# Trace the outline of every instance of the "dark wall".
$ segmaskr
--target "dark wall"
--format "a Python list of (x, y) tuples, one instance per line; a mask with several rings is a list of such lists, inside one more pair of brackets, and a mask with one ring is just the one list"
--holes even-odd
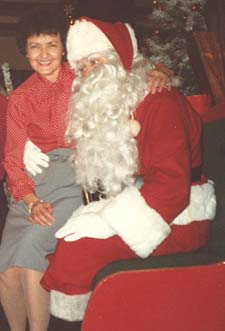
[(89, 16), (96, 19), (100, 19), (113, 22), (118, 20), (123, 21), (129, 22), (131, 18), (131, 16), (133, 0), (116, 0), (118, 1), (112, 0), (80, 0), (78, 6), (78, 11), (80, 16)]
[(223, 0), (209, 0), (207, 1), (206, 2), (205, 13), (205, 17), (207, 25), (208, 30), (210, 31), (214, 31), (221, 32), (224, 36), (225, 39), (225, 1)]

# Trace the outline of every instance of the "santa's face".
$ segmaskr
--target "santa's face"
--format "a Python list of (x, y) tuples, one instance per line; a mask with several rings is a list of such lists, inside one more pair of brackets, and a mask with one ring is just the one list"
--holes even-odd
[(93, 57), (88, 57), (82, 58), (82, 59), (78, 61), (78, 69), (82, 74), (83, 77), (87, 77), (95, 68), (101, 64), (103, 64), (107, 62), (106, 58), (102, 56), (95, 56)]

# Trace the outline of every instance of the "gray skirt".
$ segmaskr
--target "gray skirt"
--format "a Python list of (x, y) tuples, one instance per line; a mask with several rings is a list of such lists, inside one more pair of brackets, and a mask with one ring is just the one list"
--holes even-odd
[(54, 235), (57, 230), (63, 226), (74, 210), (78, 208), (82, 203), (82, 194), (80, 186), (74, 183), (74, 171), (69, 162), (69, 157), (71, 154), (71, 150), (65, 149), (57, 149), (48, 153), (50, 159), (50, 163), (49, 167), (43, 170), (42, 174), (32, 177), (36, 185), (36, 193), (39, 198), (52, 204), (55, 221), (52, 226), (44, 226), (33, 224), (28, 221), (29, 216), (27, 207), (23, 201), (16, 202), (12, 197), (9, 206), (9, 211), (3, 232), (0, 250), (0, 273), (11, 267), (20, 267), (34, 270), (42, 272), (46, 270), (48, 263), (46, 256), (54, 251), (57, 241)]

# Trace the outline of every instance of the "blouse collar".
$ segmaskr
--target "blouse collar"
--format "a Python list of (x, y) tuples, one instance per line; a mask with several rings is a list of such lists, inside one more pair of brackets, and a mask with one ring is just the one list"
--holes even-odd
[(58, 86), (58, 85), (63, 83), (64, 81), (68, 81), (68, 79), (73, 79), (74, 77), (73, 71), (70, 68), (68, 63), (66, 62), (62, 62), (64, 63), (61, 63), (56, 81), (52, 82), (42, 75), (41, 76), (38, 72), (37, 75), (37, 76), (41, 82), (42, 81), (45, 84), (51, 86)]

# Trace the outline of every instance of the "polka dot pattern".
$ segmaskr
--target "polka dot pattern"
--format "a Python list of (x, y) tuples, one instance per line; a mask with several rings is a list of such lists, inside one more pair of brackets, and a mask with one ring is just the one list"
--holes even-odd
[(45, 153), (56, 148), (62, 148), (67, 147), (64, 137), (66, 125), (65, 120), (68, 104), (71, 93), (71, 85), (74, 78), (74, 75), (67, 63), (64, 63), (60, 70), (57, 81), (53, 83), (36, 73), (33, 74), (10, 95), (7, 116), (7, 133), (4, 165), (7, 172), (7, 179), (9, 188), (13, 196), (17, 201), (27, 194), (34, 192), (35, 186), (31, 178), (26, 175), (24, 171), (23, 154), (25, 142), (28, 138), (41, 149)]

